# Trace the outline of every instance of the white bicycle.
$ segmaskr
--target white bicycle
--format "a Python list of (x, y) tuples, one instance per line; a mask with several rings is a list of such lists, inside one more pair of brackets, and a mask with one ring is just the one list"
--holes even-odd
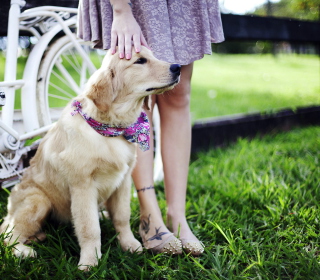
[[(9, 13), (8, 28), (7, 49), (4, 81), (0, 83), (1, 92), (0, 97), (2, 107), (0, 125), (0, 181), (3, 187), (8, 187), (15, 184), (25, 169), (25, 163), (24, 159), (28, 157), (28, 153), (38, 147), (41, 138), (58, 118), (61, 111), (73, 97), (79, 94), (91, 74), (99, 67), (103, 57), (103, 51), (91, 49), (88, 44), (77, 38), (74, 32), (77, 22), (77, 9), (73, 8), (50, 6), (37, 7), (21, 12), (21, 8), (26, 4), (23, 0), (11, 0), (11, 5)], [(38, 40), (29, 55), (25, 65), (22, 79), (17, 81), (17, 57), (19, 30), (28, 32)], [(155, 180), (161, 180), (162, 174), (162, 168), (160, 152), (160, 135), (156, 132), (155, 165)], [(21, 110), (14, 110), (16, 91), (21, 87)], [(155, 112), (154, 126), (156, 131), (160, 131), (158, 114)], [(26, 141), (31, 138), (34, 141)]]

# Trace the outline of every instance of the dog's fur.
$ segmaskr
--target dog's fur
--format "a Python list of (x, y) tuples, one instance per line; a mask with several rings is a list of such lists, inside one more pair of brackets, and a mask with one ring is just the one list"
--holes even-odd
[[(43, 139), (36, 154), (32, 160), (20, 183), (14, 187), (9, 197), (8, 212), (1, 227), (0, 232), (10, 232), (5, 242), (11, 244), (18, 242), (13, 251), (16, 256), (35, 256), (35, 251), (30, 247), (24, 245), (37, 236), (40, 240), (44, 235), (41, 231), (42, 224), (49, 214), (60, 221), (67, 222), (72, 220), (81, 249), (79, 265), (81, 270), (96, 265), (101, 255), (101, 249), (100, 230), (98, 212), (98, 204), (103, 202), (107, 209), (113, 222), (122, 250), (138, 251), (142, 250), (141, 244), (135, 239), (130, 228), (130, 200), (131, 172), (135, 163), (136, 144), (130, 143), (121, 136), (115, 137), (106, 137), (102, 136), (89, 126), (79, 114), (72, 116), (71, 112), (75, 109), (69, 104), (64, 110), (59, 120)], [(140, 54), (134, 53), (131, 60), (119, 59), (117, 54), (112, 55), (108, 52), (104, 59), (101, 68), (96, 71), (89, 80), (84, 92), (74, 99), (81, 102), (84, 111), (87, 115), (100, 122), (112, 125), (128, 126), (137, 120), (147, 95), (161, 93), (171, 88), (178, 82), (180, 73), (174, 73), (170, 69), (171, 64), (157, 60), (148, 49), (143, 48)]]

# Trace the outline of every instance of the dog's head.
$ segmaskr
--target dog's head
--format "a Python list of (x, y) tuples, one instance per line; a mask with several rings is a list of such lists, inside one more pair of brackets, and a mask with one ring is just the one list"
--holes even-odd
[(144, 47), (139, 54), (133, 51), (131, 60), (119, 58), (118, 54), (112, 55), (109, 51), (106, 55), (100, 67), (89, 80), (86, 92), (87, 97), (91, 99), (100, 112), (103, 112), (108, 114), (113, 112), (118, 115), (140, 112), (144, 101), (147, 103), (147, 97), (151, 94), (159, 94), (171, 89), (179, 82), (181, 66), (178, 64), (172, 64), (158, 60), (153, 55), (151, 51)]

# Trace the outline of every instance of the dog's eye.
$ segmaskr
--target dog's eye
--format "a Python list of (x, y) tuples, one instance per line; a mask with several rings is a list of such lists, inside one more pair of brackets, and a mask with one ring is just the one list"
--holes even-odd
[(145, 64), (147, 61), (147, 59), (142, 57), (143, 58), (140, 58), (133, 63), (135, 64)]

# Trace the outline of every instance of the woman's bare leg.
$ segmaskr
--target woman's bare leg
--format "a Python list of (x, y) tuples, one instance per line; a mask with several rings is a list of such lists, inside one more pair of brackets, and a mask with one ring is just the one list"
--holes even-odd
[[(186, 194), (189, 165), (191, 145), (191, 127), (190, 106), (191, 80), (193, 64), (182, 66), (181, 79), (180, 83), (172, 90), (165, 93), (157, 98), (157, 103), (159, 107), (161, 122), (161, 136), (162, 156), (164, 168), (164, 180), (168, 210), (167, 215), (167, 224), (172, 231), (182, 240), (192, 241), (196, 247), (199, 242), (190, 229), (186, 220), (185, 214)], [(203, 251), (201, 246), (200, 251)]]
[[(151, 129), (150, 142), (150, 149), (144, 152), (138, 149), (138, 160), (135, 168), (133, 172), (133, 178), (140, 204), (140, 216), (141, 222), (139, 231), (145, 247), (149, 249), (155, 248), (153, 252), (167, 251), (173, 253), (181, 253), (181, 244), (171, 233), (167, 228), (163, 221), (161, 212), (159, 208), (153, 182), (153, 142), (152, 123), (150, 122)], [(152, 119), (152, 112), (147, 112), (149, 120), (153, 120)], [(154, 102), (155, 98), (153, 98)]]
[[(194, 242), (196, 247), (199, 243), (198, 239), (194, 236), (187, 223), (185, 215), (186, 192), (191, 144), (190, 97), (190, 86), (193, 64), (182, 67), (181, 74), (181, 81), (174, 89), (156, 97), (161, 120), (161, 135), (162, 157), (164, 165), (164, 178), (167, 204), (168, 208), (167, 217), (167, 223), (176, 236), (183, 240)], [(141, 222), (145, 229), (140, 229), (140, 234), (148, 238), (152, 238), (158, 233), (163, 234), (161, 240), (153, 239), (151, 246), (157, 246), (163, 242), (169, 234), (169, 229), (164, 225), (153, 185), (153, 141), (151, 138), (151, 146), (149, 151), (145, 152), (138, 151), (138, 161), (133, 174), (134, 181), (138, 194), (140, 205)], [(149, 111), (149, 120), (152, 114)], [(198, 251), (202, 251), (202, 246)]]

